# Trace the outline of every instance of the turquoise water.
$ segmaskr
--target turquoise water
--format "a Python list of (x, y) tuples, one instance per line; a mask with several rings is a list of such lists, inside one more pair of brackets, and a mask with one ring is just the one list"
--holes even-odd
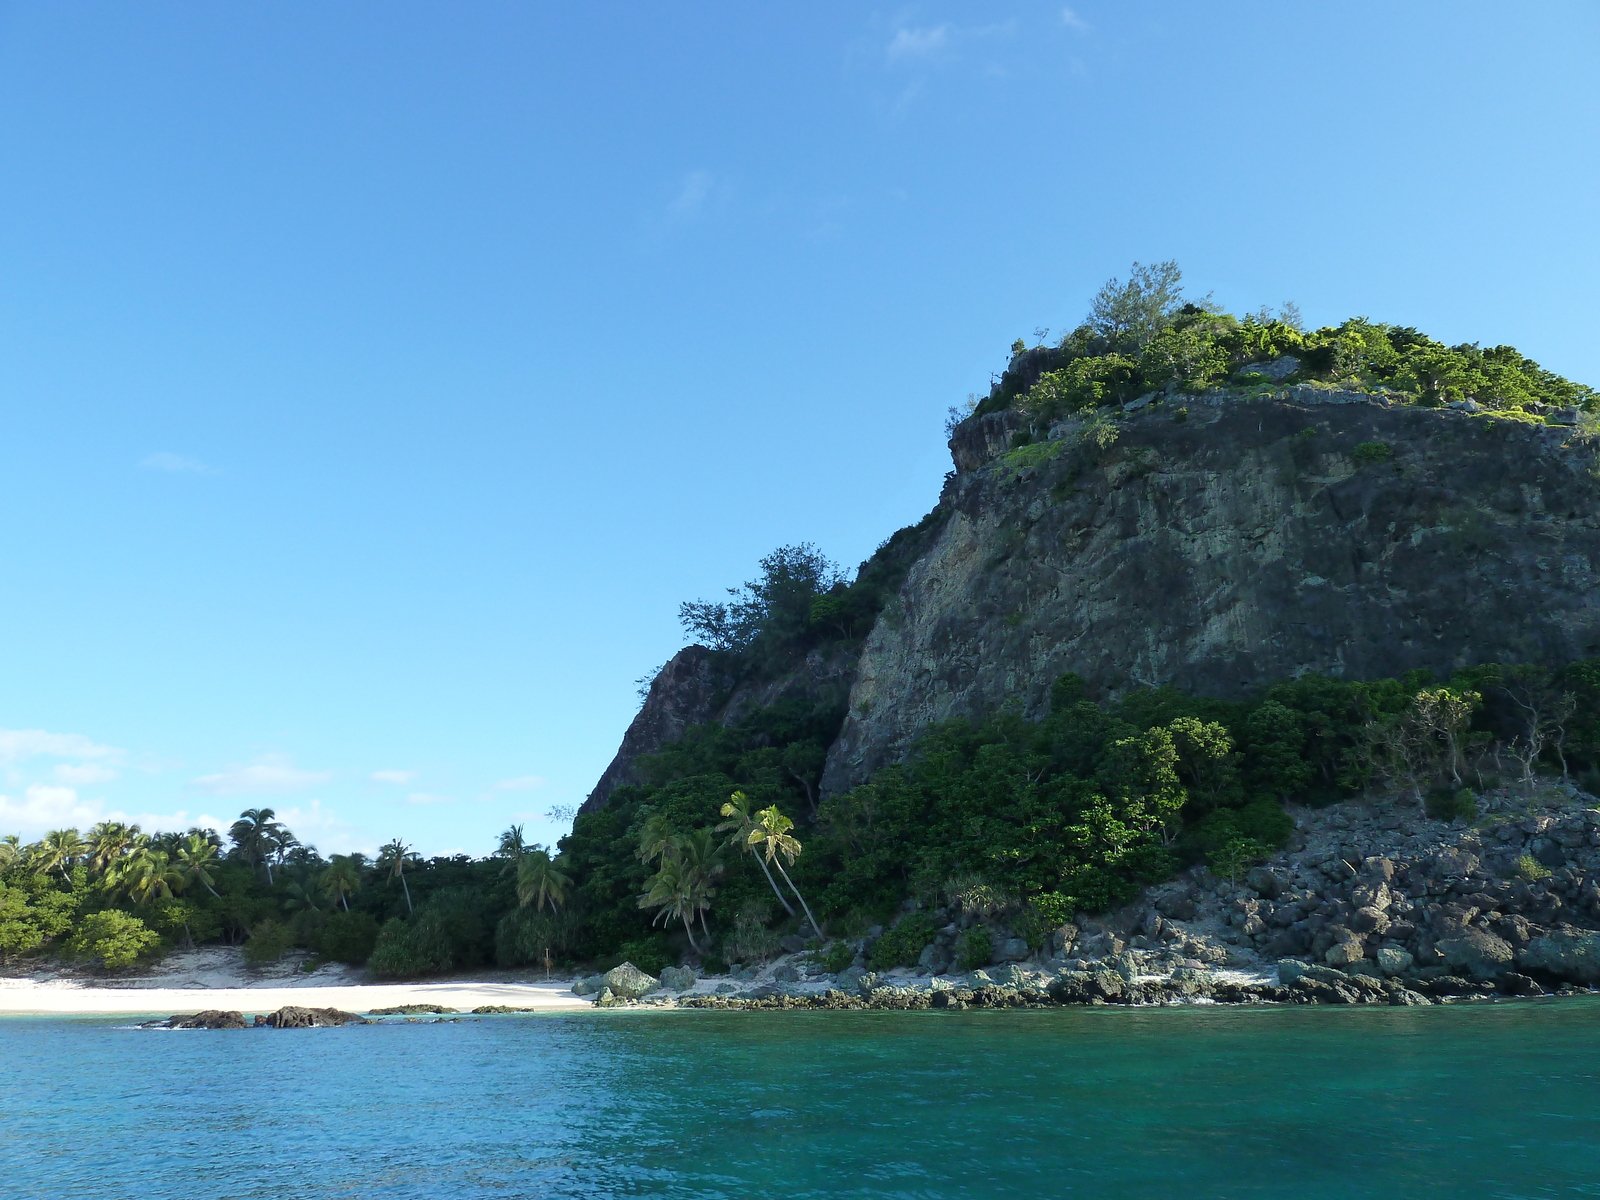
[(447, 1198), (567, 1196), (782, 1197), (1301, 1197), (1600, 1197), (1600, 1001), (1573, 1001), (1419, 1009), (1118, 1009), (942, 1013), (602, 1013), (302, 1031), (164, 1032), (128, 1029), (124, 1020), (0, 1019), (0, 1193), (9, 1198)]

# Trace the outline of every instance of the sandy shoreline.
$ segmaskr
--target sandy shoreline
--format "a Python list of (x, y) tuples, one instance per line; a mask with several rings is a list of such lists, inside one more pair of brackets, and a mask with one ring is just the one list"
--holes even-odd
[(592, 1010), (591, 1003), (573, 995), (564, 983), (532, 984), (463, 981), (437, 983), (225, 988), (104, 987), (30, 980), (0, 980), (0, 1015), (177, 1015), (209, 1009), (234, 1010), (249, 1014), (270, 1012), (286, 1005), (336, 1008), (357, 1013), (405, 1004), (438, 1004), (465, 1012), (483, 1005), (503, 1005), (549, 1012)]

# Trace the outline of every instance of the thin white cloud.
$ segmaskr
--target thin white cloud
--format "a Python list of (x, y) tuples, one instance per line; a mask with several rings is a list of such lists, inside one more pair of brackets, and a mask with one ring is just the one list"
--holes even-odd
[(414, 805), (426, 805), (455, 803), (456, 798), (451, 796), (422, 792), (414, 792), (406, 795), (406, 803)]
[(38, 729), (26, 730), (0, 729), (0, 763), (13, 763), (39, 756), (61, 758), (92, 759), (117, 759), (124, 753), (117, 748), (98, 744), (80, 734), (61, 734)]
[(417, 778), (419, 773), (413, 770), (391, 769), (371, 772), (370, 778), (373, 782), (401, 785), (409, 784)]
[(301, 792), (326, 783), (333, 778), (333, 772), (304, 770), (294, 767), (284, 756), (269, 756), (254, 764), (196, 778), (191, 781), (191, 786), (216, 796), (245, 795), (280, 795)]
[(1086, 33), (1090, 31), (1090, 25), (1070, 7), (1061, 8), (1061, 24), (1080, 33)]
[(91, 763), (89, 764), (64, 764), (54, 767), (53, 775), (64, 784), (79, 786), (108, 782), (118, 777), (118, 772), (107, 767)]
[(687, 220), (699, 214), (704, 208), (712, 195), (715, 179), (709, 171), (695, 170), (685, 176), (677, 196), (668, 207), (669, 216), (676, 220)]
[(535, 775), (527, 775), (501, 780), (493, 785), (495, 790), (502, 791), (528, 791), (543, 786), (546, 782), (545, 778)]
[(152, 453), (138, 462), (140, 468), (170, 473), (207, 474), (218, 474), (216, 469), (196, 459), (167, 451)]
[(28, 787), (20, 798), (0, 794), (0, 828), (9, 833), (15, 832), (26, 838), (53, 829), (75, 826), (86, 827), (98, 820), (98, 807), (80, 801), (77, 791), (72, 787), (36, 784)]
[(885, 51), (889, 62), (912, 58), (926, 58), (948, 47), (950, 40), (950, 30), (947, 24), (929, 28), (899, 28)]

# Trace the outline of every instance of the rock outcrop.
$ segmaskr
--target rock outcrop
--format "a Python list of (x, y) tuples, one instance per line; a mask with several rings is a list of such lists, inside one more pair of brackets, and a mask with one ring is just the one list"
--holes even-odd
[(1308, 672), (1368, 680), (1424, 667), (1440, 673), (1484, 661), (1561, 663), (1600, 652), (1600, 485), (1596, 448), (1571, 428), (1396, 404), (1388, 397), (1300, 384), (1265, 395), (1227, 392), (1143, 401), (1105, 421), (1061, 421), (1044, 440), (1011, 449), (1024, 424), (1011, 409), (967, 419), (949, 440), (956, 471), (896, 570), (894, 594), (864, 641), (813, 654), (780, 676), (761, 680), (719, 678), (711, 652), (690, 646), (665, 666), (584, 810), (598, 808), (622, 783), (639, 782), (638, 761), (699, 721), (726, 723), (786, 695), (848, 695), (847, 716), (827, 755), (822, 793), (844, 791), (900, 757), (931, 723), (956, 716), (985, 717), (1007, 702), (1040, 716), (1056, 677), (1074, 671), (1097, 700), (1167, 682), (1201, 695), (1238, 699), (1272, 681)]

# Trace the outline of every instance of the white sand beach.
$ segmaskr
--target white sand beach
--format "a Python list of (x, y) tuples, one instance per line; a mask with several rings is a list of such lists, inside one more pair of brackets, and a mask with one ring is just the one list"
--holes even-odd
[(43, 970), (22, 977), (0, 978), (0, 1015), (177, 1015), (209, 1009), (236, 1010), (246, 1014), (265, 1013), (287, 1005), (336, 1008), (355, 1013), (408, 1004), (434, 1004), (466, 1012), (479, 1006), (496, 1005), (550, 1012), (593, 1010), (591, 1003), (572, 994), (566, 979), (547, 982), (483, 979), (434, 982), (366, 983), (361, 972), (331, 964), (308, 975), (293, 961), (266, 968), (248, 968), (235, 950), (211, 948), (173, 955), (145, 973), (100, 979)]

